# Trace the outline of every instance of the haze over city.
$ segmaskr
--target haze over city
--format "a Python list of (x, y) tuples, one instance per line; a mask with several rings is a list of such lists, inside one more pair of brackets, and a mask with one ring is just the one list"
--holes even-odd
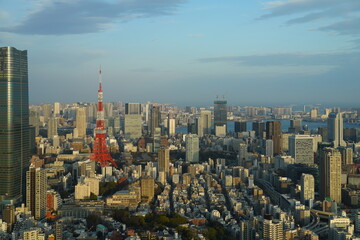
[(210, 105), (217, 95), (224, 95), (230, 104), (276, 105), (317, 103), (344, 106), (358, 105), (359, 73), (359, 48), (360, 2), (356, 0), (299, 0), (277, 1), (214, 1), (158, 0), (150, 1), (136, 0), (132, 1), (66, 0), (55, 1), (47, 0), (32, 1), (16, 0), (1, 2), (0, 17), (0, 46), (15, 46), (20, 49), (28, 49), (30, 104), (58, 102), (96, 101), (95, 94), (97, 89), (98, 67), (102, 65), (106, 101), (143, 102), (147, 101), (175, 103), (181, 105)]

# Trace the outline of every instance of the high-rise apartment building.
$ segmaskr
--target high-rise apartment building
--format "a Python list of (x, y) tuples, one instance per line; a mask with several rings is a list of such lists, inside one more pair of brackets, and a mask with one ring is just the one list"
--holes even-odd
[(284, 239), (283, 222), (279, 220), (275, 219), (274, 220), (268, 219), (264, 219), (263, 226), (263, 239), (266, 240), (282, 240)]
[(59, 102), (55, 102), (53, 106), (53, 116), (58, 117), (60, 114), (60, 103)]
[(307, 164), (313, 164), (314, 162), (314, 158), (313, 141), (314, 141), (313, 137), (312, 137), (308, 135), (293, 135), (289, 137), (289, 143), (288, 141), (289, 147), (289, 153), (296, 163)]
[(151, 109), (151, 113), (150, 126), (150, 130), (151, 136), (154, 136), (155, 130), (155, 129), (160, 127), (161, 116), (159, 106), (153, 106)]
[(85, 138), (86, 136), (87, 121), (86, 120), (86, 108), (82, 107), (80, 107), (76, 109), (76, 127), (78, 131), (78, 137), (81, 138)]
[(215, 100), (214, 103), (214, 128), (215, 130), (216, 126), (225, 126), (225, 129), (227, 129), (227, 101), (225, 100)]
[(313, 175), (303, 173), (300, 180), (300, 184), (301, 188), (300, 197), (302, 203), (305, 204), (305, 202), (311, 199), (315, 200), (315, 183)]
[(170, 156), (170, 152), (168, 148), (160, 148), (158, 151), (158, 171), (161, 172), (165, 172), (167, 177), (169, 174), (169, 168)]
[(50, 104), (43, 104), (42, 107), (42, 115), (44, 118), (44, 122), (47, 122), (48, 120), (52, 115), (52, 105)]
[(28, 89), (28, 73), (27, 50), (22, 51), (12, 47), (0, 47), (0, 138), (0, 201), (9, 200), (19, 201), (24, 193), (25, 185), (25, 174), (29, 164), (30, 150), (29, 116)]
[(186, 137), (186, 162), (194, 163), (198, 163), (199, 161), (199, 139), (197, 135), (193, 134), (188, 134)]
[(333, 145), (335, 148), (341, 146), (346, 146), (346, 144), (344, 140), (343, 139), (343, 122), (342, 115), (341, 113), (337, 113), (333, 112), (328, 115), (327, 125), (328, 135), (328, 141), (333, 143)]
[(174, 118), (168, 118), (167, 121), (167, 130), (168, 136), (174, 136), (176, 132), (176, 122)]
[(266, 139), (270, 139), (273, 140), (274, 151), (274, 155), (278, 155), (280, 154), (282, 150), (281, 147), (282, 143), (282, 139), (281, 122), (279, 121), (268, 121), (270, 122), (266, 122)]
[(26, 175), (26, 205), (31, 212), (35, 219), (43, 219), (46, 215), (46, 199), (47, 183), (46, 170), (40, 168), (30, 167)]
[(332, 148), (325, 148), (321, 150), (320, 155), (319, 169), (320, 173), (320, 196), (322, 200), (329, 196), (334, 202), (341, 203), (341, 154), (338, 149)]

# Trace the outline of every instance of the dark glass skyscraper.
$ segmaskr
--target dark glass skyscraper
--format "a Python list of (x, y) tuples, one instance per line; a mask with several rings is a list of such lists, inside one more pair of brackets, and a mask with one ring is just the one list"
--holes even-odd
[(0, 47), (0, 201), (7, 200), (13, 200), (17, 202), (21, 199), (25, 186), (24, 184), (26, 169), (29, 163), (30, 149), (29, 119), (28, 86), (28, 74), (27, 51), (21, 51), (11, 47)]
[(217, 126), (223, 126), (223, 125), (227, 126), (227, 101), (225, 100), (215, 100), (214, 103), (214, 129), (216, 125)]

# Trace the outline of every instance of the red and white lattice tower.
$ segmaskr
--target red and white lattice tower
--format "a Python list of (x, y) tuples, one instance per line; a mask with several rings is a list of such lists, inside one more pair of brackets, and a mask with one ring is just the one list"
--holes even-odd
[(99, 74), (99, 80), (98, 101), (97, 118), (96, 122), (95, 135), (95, 139), (94, 143), (93, 150), (90, 156), (90, 160), (99, 162), (102, 167), (107, 166), (110, 161), (114, 167), (118, 168), (118, 167), (114, 161), (109, 153), (108, 148), (106, 142), (106, 132), (104, 124), (104, 116), (103, 99), (102, 82), (101, 69), (100, 67)]

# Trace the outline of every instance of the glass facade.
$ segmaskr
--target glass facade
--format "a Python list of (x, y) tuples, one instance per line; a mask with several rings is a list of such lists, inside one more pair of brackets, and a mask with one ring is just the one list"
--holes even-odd
[(225, 100), (215, 100), (214, 103), (214, 125), (217, 126), (222, 126), (227, 124), (227, 101)]
[(21, 51), (11, 47), (0, 47), (0, 201), (7, 200), (13, 200), (17, 202), (21, 199), (24, 188), (24, 175), (29, 164), (30, 148), (29, 117), (28, 88), (28, 74), (27, 51)]

